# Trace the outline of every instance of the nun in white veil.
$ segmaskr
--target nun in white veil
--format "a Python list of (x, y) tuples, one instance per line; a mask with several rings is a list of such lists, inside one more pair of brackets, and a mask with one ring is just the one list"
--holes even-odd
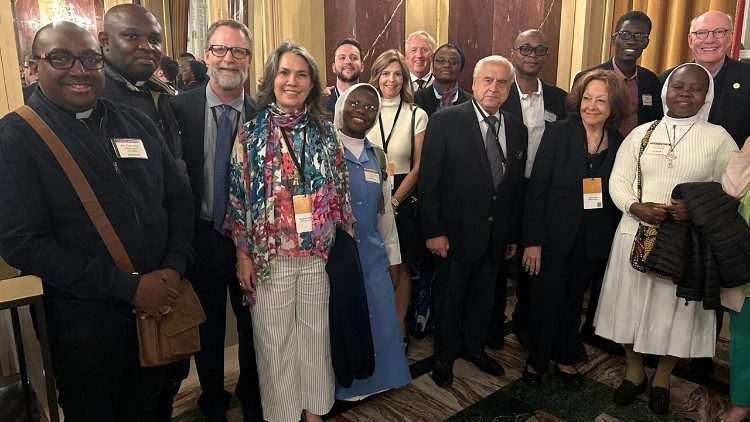
[[(614, 238), (595, 319), (596, 334), (623, 345), (626, 351), (627, 363), (625, 379), (614, 395), (614, 402), (627, 405), (646, 390), (647, 382), (641, 360), (643, 353), (660, 356), (659, 365), (652, 381), (648, 407), (656, 413), (665, 413), (669, 404), (669, 377), (677, 358), (712, 357), (715, 351), (716, 316), (714, 310), (704, 310), (699, 302), (687, 303), (676, 296), (676, 286), (672, 281), (639, 272), (630, 265), (630, 253), (639, 223), (658, 225), (668, 214), (677, 219), (687, 219), (683, 205), (671, 199), (672, 189), (679, 183), (720, 181), (731, 152), (737, 150), (736, 143), (722, 127), (707, 122), (713, 98), (713, 79), (706, 69), (694, 62), (676, 67), (666, 80), (661, 94), (665, 112), (664, 120), (644, 124), (634, 129), (623, 142), (618, 152), (610, 179), (609, 188), (614, 203), (624, 213)], [(641, 143), (653, 129), (644, 149)], [(638, 173), (640, 163), (640, 198), (638, 192)]]

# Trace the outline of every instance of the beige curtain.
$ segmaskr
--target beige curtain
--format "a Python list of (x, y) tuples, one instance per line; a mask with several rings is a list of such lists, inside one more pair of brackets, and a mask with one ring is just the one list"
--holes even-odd
[[(722, 11), (734, 17), (737, 4), (735, 0), (615, 0), (613, 11), (612, 26), (614, 26), (618, 17), (630, 10), (640, 10), (646, 13), (652, 21), (652, 30), (650, 36), (650, 44), (644, 51), (639, 64), (658, 74), (665, 70), (693, 59), (687, 43), (687, 35), (689, 31), (690, 21), (695, 17), (709, 10), (717, 10)], [(612, 27), (609, 35), (614, 31)]]
[(188, 21), (189, 1), (181, 0), (169, 0), (169, 6), (171, 42), (171, 51), (165, 52), (176, 60), (180, 53), (187, 51), (188, 27)]
[(263, 76), (263, 67), (266, 60), (270, 54), (283, 39), (282, 37), (281, 8), (280, 0), (255, 0), (253, 21), (254, 49), (254, 58), (253, 60), (256, 78)]

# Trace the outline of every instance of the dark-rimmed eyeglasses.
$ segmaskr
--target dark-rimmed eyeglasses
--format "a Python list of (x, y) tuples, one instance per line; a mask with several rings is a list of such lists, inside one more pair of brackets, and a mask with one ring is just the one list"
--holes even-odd
[(442, 57), (434, 59), (434, 63), (441, 66), (446, 64), (450, 66), (455, 66), (460, 64), (462, 62), (459, 60), (452, 59), (448, 59)]
[(538, 56), (545, 56), (549, 49), (547, 46), (541, 45), (533, 46), (529, 44), (524, 44), (519, 46), (514, 47), (515, 50), (519, 51), (520, 54), (524, 56), (529, 56), (533, 52)]
[(361, 109), (369, 113), (373, 113), (377, 112), (378, 108), (377, 106), (370, 104), (364, 104), (357, 100), (348, 100), (347, 103), (351, 108), (357, 109)]
[(695, 31), (689, 33), (692, 34), (699, 39), (705, 39), (708, 37), (709, 33), (713, 33), (714, 37), (718, 39), (725, 37), (727, 33), (732, 31), (729, 29), (721, 28), (717, 28), (713, 30), (702, 29)]
[(243, 59), (251, 55), (251, 50), (241, 47), (229, 47), (222, 45), (211, 45), (206, 49), (214, 55), (218, 57), (224, 57), (227, 53), (231, 51), (231, 55), (236, 59)]
[(90, 70), (97, 70), (102, 69), (104, 60), (103, 55), (95, 52), (88, 52), (78, 56), (66, 51), (52, 51), (54, 52), (44, 53), (38, 56), (34, 57), (37, 60), (45, 60), (54, 68), (60, 70), (64, 70), (72, 68), (74, 65), (76, 60), (80, 61), (83, 67)]
[(643, 42), (647, 41), (649, 38), (649, 34), (641, 32), (633, 32), (625, 30), (621, 30), (612, 35), (616, 36), (622, 40), (628, 40), (634, 38), (636, 41)]

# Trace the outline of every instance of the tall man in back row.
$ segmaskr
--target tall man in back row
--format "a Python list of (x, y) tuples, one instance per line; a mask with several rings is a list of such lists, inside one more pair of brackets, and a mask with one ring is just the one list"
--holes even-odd
[(185, 177), (179, 174), (175, 161), (155, 125), (143, 112), (100, 97), (105, 80), (99, 44), (87, 30), (67, 21), (44, 26), (37, 32), (32, 45), (32, 71), (39, 76), (39, 87), (27, 102), (59, 138), (85, 176), (138, 273), (133, 274), (118, 269), (63, 170), (42, 139), (14, 112), (0, 119), (0, 224), (0, 255), (20, 271), (43, 278), (44, 300), (54, 374), (65, 419), (73, 421), (157, 421), (157, 404), (164, 377), (164, 367), (140, 367), (135, 312), (159, 320), (176, 304), (177, 292), (168, 286), (178, 283), (192, 259), (192, 197)]
[(464, 338), (465, 358), (481, 370), (495, 376), (505, 373), (503, 367), (485, 352), (485, 340), (492, 308), (498, 265), (515, 254), (518, 240), (518, 211), (521, 199), (521, 188), (526, 160), (527, 131), (522, 122), (506, 112), (500, 111), (500, 106), (507, 98), (514, 72), (512, 64), (502, 56), (489, 56), (480, 60), (475, 67), (472, 87), (473, 99), (462, 104), (442, 109), (431, 116), (426, 132), (419, 177), (420, 211), (427, 248), (437, 256), (435, 346), (436, 361), (432, 376), (438, 386), (448, 388), (453, 382), (453, 363), (459, 352), (459, 337)]
[(235, 274), (236, 255), (233, 240), (224, 234), (222, 227), (227, 208), (229, 179), (228, 172), (231, 147), (243, 124), (256, 110), (255, 103), (243, 89), (252, 58), (252, 38), (247, 26), (235, 20), (219, 20), (208, 28), (204, 57), (211, 78), (205, 86), (182, 93), (170, 99), (183, 135), (184, 156), (193, 191), (195, 224), (194, 246), (197, 252), (195, 263), (188, 271), (189, 277), (202, 304), (206, 315), (206, 321), (200, 328), (202, 350), (194, 355), (202, 392), (197, 402), (207, 421), (225, 421), (231, 395), (224, 388), (224, 349), (227, 294), (237, 320), (239, 377), (235, 391), (242, 407), (245, 421), (261, 420), (261, 408), (251, 318), (248, 307), (242, 305), (242, 292)]

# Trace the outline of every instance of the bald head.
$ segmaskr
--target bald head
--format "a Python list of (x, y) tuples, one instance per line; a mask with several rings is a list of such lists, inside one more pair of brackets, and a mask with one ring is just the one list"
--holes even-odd
[(32, 72), (38, 76), (38, 83), (46, 98), (64, 110), (79, 112), (93, 108), (102, 90), (104, 83), (104, 75), (101, 69), (101, 58), (99, 46), (94, 37), (85, 29), (73, 23), (65, 21), (46, 25), (37, 32), (31, 47), (35, 58), (29, 62)]
[(544, 34), (538, 30), (534, 29), (529, 29), (519, 33), (514, 43), (514, 46), (518, 46), (521, 45), (529, 39), (538, 39), (542, 40), (546, 45), (546, 38)]
[(133, 4), (121, 4), (111, 8), (105, 13), (103, 31), (99, 33), (99, 41), (108, 64), (132, 83), (148, 79), (157, 68), (162, 54), (162, 28), (153, 15), (142, 6)]
[(716, 24), (720, 24), (722, 27), (731, 29), (733, 26), (733, 24), (731, 16), (723, 12), (716, 10), (710, 10), (693, 19), (690, 26), (690, 33), (702, 28), (706, 23)]
[(539, 73), (546, 62), (548, 45), (545, 35), (536, 29), (530, 29), (522, 32), (518, 35), (514, 43), (514, 47), (511, 52), (510, 59), (518, 73), (522, 78), (536, 79)]
[(723, 62), (725, 58), (732, 41), (731, 33), (733, 28), (732, 19), (728, 14), (715, 10), (710, 10), (699, 16), (691, 21), (690, 32), (688, 35), (688, 43), (696, 62), (707, 68), (712, 74), (716, 72)]

